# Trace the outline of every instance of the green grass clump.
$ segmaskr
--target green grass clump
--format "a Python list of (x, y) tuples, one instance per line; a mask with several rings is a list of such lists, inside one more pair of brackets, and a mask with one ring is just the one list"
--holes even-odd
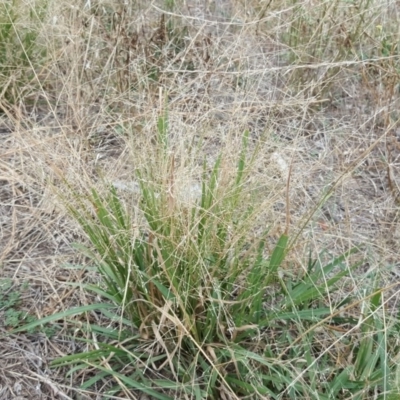
[[(160, 151), (165, 163), (170, 165), (170, 180), (161, 190), (151, 166), (137, 172), (141, 187), (141, 210), (147, 225), (139, 233), (133, 234), (133, 212), (123, 204), (113, 186), (104, 196), (94, 189), (84, 198), (76, 194), (76, 204), (69, 203), (69, 210), (89, 237), (91, 247), (77, 247), (96, 264), (101, 280), (98, 285), (85, 285), (86, 289), (100, 296), (102, 302), (72, 309), (27, 325), (25, 329), (75, 314), (96, 311), (105, 324), (89, 323), (80, 329), (82, 341), (86, 343), (87, 351), (66, 356), (54, 361), (52, 366), (69, 367), (71, 375), (86, 368), (95, 369), (82, 384), (83, 389), (101, 387), (105, 396), (133, 390), (147, 394), (157, 399), (191, 398), (196, 399), (240, 398), (267, 399), (366, 399), (374, 393), (396, 393), (396, 363), (387, 356), (396, 329), (382, 329), (382, 290), (378, 288), (363, 300), (364, 313), (355, 319), (350, 311), (358, 307), (360, 302), (348, 296), (331, 302), (341, 282), (358, 264), (348, 268), (346, 260), (355, 250), (351, 250), (325, 264), (309, 257), (307, 271), (297, 277), (288, 277), (281, 271), (290, 248), (287, 232), (282, 234), (269, 255), (265, 248), (268, 230), (252, 243), (248, 242), (249, 225), (257, 211), (256, 200), (248, 195), (247, 172), (247, 134), (245, 134), (235, 176), (221, 188), (221, 155), (209, 173), (205, 164), (200, 200), (193, 206), (180, 205), (173, 192), (174, 162), (169, 155), (166, 137), (167, 122), (161, 118), (158, 124)], [(333, 343), (327, 347), (323, 343), (327, 339)]]

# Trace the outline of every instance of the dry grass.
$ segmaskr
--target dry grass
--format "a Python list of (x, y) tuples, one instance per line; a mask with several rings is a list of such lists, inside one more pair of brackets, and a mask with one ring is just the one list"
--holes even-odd
[[(399, 96), (398, 1), (360, 1), (358, 5), (342, 1), (286, 1), (272, 2), (227, 0), (203, 2), (198, 0), (146, 2), (124, 6), (122, 1), (101, 1), (93, 3), (49, 1), (46, 16), (34, 24), (38, 49), (28, 53), (28, 62), (0, 75), (7, 90), (1, 93), (0, 140), (0, 279), (12, 278), (11, 291), (22, 291), (18, 308), (40, 318), (93, 300), (78, 286), (71, 289), (67, 282), (85, 282), (97, 280), (95, 272), (70, 267), (88, 262), (71, 248), (71, 242), (86, 240), (58, 197), (57, 190), (68, 196), (62, 178), (84, 193), (92, 186), (101, 190), (103, 180), (131, 185), (135, 171), (158, 156), (155, 140), (158, 117), (168, 109), (170, 141), (176, 164), (175, 178), (178, 191), (185, 192), (200, 179), (204, 157), (212, 164), (221, 151), (225, 156), (222, 171), (226, 178), (232, 175), (243, 132), (249, 129), (252, 149), (259, 147), (251, 178), (262, 198), (258, 220), (248, 239), (266, 226), (271, 226), (271, 245), (285, 228), (287, 178), (290, 167), (290, 236), (299, 235), (286, 266), (294, 275), (306, 268), (304, 259), (310, 246), (315, 255), (325, 248), (337, 256), (354, 245), (362, 248), (365, 264), (342, 288), (361, 299), (370, 286), (388, 287), (383, 296), (391, 317), (396, 315), (400, 269), (399, 241), (400, 157)], [(101, 398), (102, 386), (88, 391), (76, 389), (83, 378), (77, 373), (72, 381), (63, 370), (49, 369), (49, 360), (78, 350), (62, 328), (51, 339), (43, 334), (2, 335), (0, 347), (0, 399), (68, 399)], [(36, 10), (40, 1), (20, 2), (21, 24), (26, 24), (26, 9)], [(159, 160), (159, 182), (168, 180), (168, 166)], [(123, 189), (120, 194), (136, 208), (136, 197)], [(134, 398), (134, 394), (120, 393), (114, 398)], [(330, 199), (318, 204), (330, 188)], [(11, 329), (0, 322), (3, 334)], [(22, 33), (14, 36), (24, 45)]]

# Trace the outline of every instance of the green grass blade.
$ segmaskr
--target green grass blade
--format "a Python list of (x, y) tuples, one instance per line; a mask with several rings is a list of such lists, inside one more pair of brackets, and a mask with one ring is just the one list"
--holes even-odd
[(269, 279), (273, 279), (275, 274), (282, 263), (285, 257), (287, 249), (288, 241), (288, 237), (286, 234), (282, 234), (284, 235), (281, 235), (275, 247), (269, 262), (268, 269), (268, 271)]
[(97, 311), (105, 310), (115, 308), (115, 306), (110, 304), (104, 303), (96, 303), (90, 304), (85, 306), (75, 307), (46, 317), (39, 320), (34, 321), (24, 326), (18, 328), (12, 331), (12, 333), (22, 332), (23, 331), (27, 331), (38, 326), (51, 322), (66, 318), (67, 317), (84, 313), (84, 312)]
[[(153, 384), (149, 383), (148, 385), (141, 383), (119, 373), (113, 370), (109, 370), (100, 365), (94, 365), (96, 368), (105, 373), (108, 373), (115, 378), (117, 378), (121, 381), (127, 386), (133, 389), (139, 390), (141, 392), (153, 397), (154, 399), (165, 400), (174, 400), (174, 398), (165, 395), (157, 391), (152, 389)], [(176, 384), (171, 383), (170, 388), (176, 387)]]

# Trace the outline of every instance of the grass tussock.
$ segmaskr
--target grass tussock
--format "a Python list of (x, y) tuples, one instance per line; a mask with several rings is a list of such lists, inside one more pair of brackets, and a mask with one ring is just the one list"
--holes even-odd
[[(398, 110), (399, 54), (398, 8), (395, 0), (243, 2), (232, 0), (204, 2), (191, 1), (121, 2), (13, 1), (0, 8), (0, 249), (0, 306), (1, 354), (7, 369), (0, 369), (0, 398), (23, 396), (47, 398), (264, 399), (397, 399), (400, 394), (399, 369), (398, 254), (399, 144)], [(32, 366), (29, 351), (42, 361)]]

